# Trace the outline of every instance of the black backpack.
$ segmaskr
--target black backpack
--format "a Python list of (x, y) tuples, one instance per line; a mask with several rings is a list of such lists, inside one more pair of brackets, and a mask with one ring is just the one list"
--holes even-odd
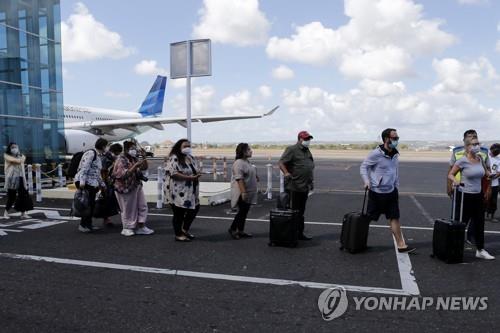
[[(67, 176), (71, 178), (74, 178), (78, 171), (79, 165), (84, 153), (84, 150), (73, 155), (70, 161), (69, 168), (68, 166), (67, 172)], [(93, 159), (92, 162), (96, 160), (97, 156), (97, 154), (94, 149), (94, 154), (95, 154)]]

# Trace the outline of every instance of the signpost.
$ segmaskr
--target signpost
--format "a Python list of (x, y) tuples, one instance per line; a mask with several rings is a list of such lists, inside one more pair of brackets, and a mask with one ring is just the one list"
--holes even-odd
[(186, 116), (187, 138), (191, 142), (191, 77), (211, 76), (211, 41), (208, 39), (201, 39), (197, 40), (190, 40), (173, 43), (170, 44), (170, 75), (172, 79), (186, 78)]

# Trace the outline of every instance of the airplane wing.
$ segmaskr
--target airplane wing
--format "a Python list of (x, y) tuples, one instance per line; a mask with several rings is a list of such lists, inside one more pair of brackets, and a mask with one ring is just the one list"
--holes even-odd
[[(148, 117), (146, 118), (135, 118), (127, 119), (109, 120), (91, 121), (66, 123), (64, 127), (66, 129), (77, 129), (92, 132), (98, 134), (104, 134), (113, 135), (113, 129), (125, 129), (138, 132), (139, 134), (138, 127), (147, 126), (160, 130), (163, 130), (163, 124), (178, 124), (186, 128), (187, 124), (186, 117)], [(268, 116), (274, 113), (280, 106), (275, 106), (274, 108), (264, 114), (252, 115), (233, 115), (205, 116), (191, 116), (191, 122), (199, 122), (203, 123), (221, 121), (260, 118)]]

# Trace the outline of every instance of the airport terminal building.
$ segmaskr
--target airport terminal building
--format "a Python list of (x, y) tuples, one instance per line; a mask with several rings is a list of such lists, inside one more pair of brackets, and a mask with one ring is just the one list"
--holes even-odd
[[(9, 142), (17, 142), (21, 149), (29, 158), (29, 162), (58, 161), (64, 142), (60, 132), (63, 127), (63, 94), (61, 52), (61, 35), (60, 0), (0, 0), (0, 146), (3, 151)], [(3, 152), (0, 156), (0, 163), (3, 163)]]

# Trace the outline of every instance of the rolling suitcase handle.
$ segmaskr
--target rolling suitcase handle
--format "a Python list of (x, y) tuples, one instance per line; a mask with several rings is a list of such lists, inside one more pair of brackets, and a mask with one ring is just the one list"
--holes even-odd
[(363, 203), (362, 209), (361, 211), (361, 215), (366, 215), (365, 210), (365, 205), (367, 196), (368, 188), (365, 188)]
[[(456, 206), (456, 200), (458, 189), (458, 187), (463, 186), (465, 185), (462, 183), (460, 183), (459, 186), (454, 186), (453, 196), (452, 201), (452, 209), (451, 220), (454, 221), (455, 221)], [(463, 213), (464, 194), (462, 191), (461, 195), (460, 214), (459, 222), (462, 223)]]

